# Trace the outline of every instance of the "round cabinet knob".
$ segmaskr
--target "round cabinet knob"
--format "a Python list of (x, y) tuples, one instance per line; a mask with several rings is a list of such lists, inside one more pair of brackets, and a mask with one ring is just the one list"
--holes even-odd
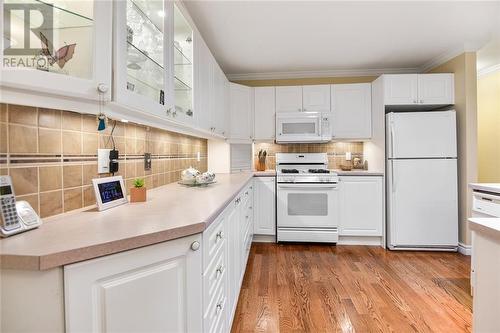
[(223, 273), (224, 268), (221, 264), (216, 270), (217, 274), (220, 275)]
[(425, 102), (422, 100), (420, 100), (420, 103), (423, 104)]
[(416, 104), (417, 104), (417, 100), (413, 100), (413, 103)]
[(99, 83), (97, 88), (98, 92), (103, 93), (107, 93), (109, 89), (108, 85), (107, 85), (103, 83)]
[(194, 251), (197, 251), (200, 247), (200, 243), (198, 241), (194, 241), (191, 245), (191, 249)]
[(219, 302), (216, 306), (216, 312), (219, 313), (222, 309), (222, 304), (220, 303)]
[(222, 230), (220, 231), (216, 234), (216, 239), (223, 239), (224, 235), (223, 231)]
[(298, 108), (298, 111), (301, 111), (301, 108)]
[(307, 111), (306, 107), (305, 109), (304, 107), (303, 111)]

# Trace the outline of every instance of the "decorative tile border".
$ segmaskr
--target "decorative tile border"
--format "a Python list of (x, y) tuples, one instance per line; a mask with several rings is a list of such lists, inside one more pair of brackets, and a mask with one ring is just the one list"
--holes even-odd
[[(109, 138), (111, 126), (102, 133), (97, 133), (97, 123), (94, 116), (65, 111), (14, 105), (0, 104), (0, 174), (10, 174), (19, 200), (27, 200), (41, 216), (45, 217), (93, 205), (95, 200), (91, 182), (92, 178), (108, 176), (97, 174), (97, 148), (111, 148)], [(120, 152), (120, 168), (118, 174), (125, 178), (127, 190), (131, 187), (134, 179), (138, 177), (144, 178), (147, 187), (152, 188), (177, 181), (182, 170), (190, 166), (206, 171), (207, 167), (207, 140), (131, 123), (117, 122), (113, 135), (116, 147)], [(143, 153), (151, 152), (152, 164), (151, 170), (144, 170)], [(198, 152), (201, 158), (198, 162)]]

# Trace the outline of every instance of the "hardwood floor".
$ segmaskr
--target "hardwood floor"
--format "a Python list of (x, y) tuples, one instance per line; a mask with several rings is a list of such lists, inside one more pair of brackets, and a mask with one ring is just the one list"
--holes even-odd
[(472, 302), (469, 290), (469, 257), (454, 253), (424, 252), (393, 252), (377, 247), (286, 244), (253, 243), (231, 332), (452, 332), (471, 332)]

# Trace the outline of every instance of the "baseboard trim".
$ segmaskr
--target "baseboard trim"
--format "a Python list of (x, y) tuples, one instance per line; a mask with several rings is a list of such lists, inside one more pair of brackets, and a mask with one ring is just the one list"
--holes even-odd
[(254, 234), (253, 237), (253, 242), (260, 243), (275, 243), (276, 241), (276, 236), (274, 235), (260, 235)]
[(471, 254), (471, 245), (467, 245), (463, 243), (459, 242), (458, 247), (458, 252), (462, 254), (463, 255), (470, 256)]

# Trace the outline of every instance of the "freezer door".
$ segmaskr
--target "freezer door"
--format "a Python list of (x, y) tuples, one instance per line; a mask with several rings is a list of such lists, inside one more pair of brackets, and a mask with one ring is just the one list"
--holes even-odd
[(457, 157), (456, 130), (456, 118), (455, 111), (437, 111), (435, 112), (420, 112), (398, 113), (390, 113), (386, 115), (387, 128), (388, 158), (416, 158)]
[(457, 161), (453, 159), (426, 159), (422, 160), (394, 160), (388, 161), (388, 206), (389, 246), (394, 247), (442, 247), (458, 245), (458, 215), (457, 182)]

